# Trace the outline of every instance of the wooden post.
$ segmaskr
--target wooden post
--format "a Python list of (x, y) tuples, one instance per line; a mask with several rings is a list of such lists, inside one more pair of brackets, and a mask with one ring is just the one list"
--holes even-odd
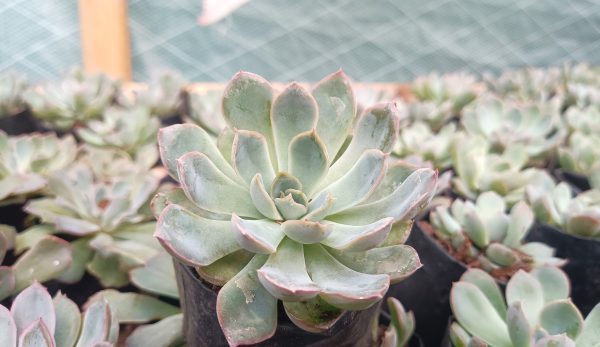
[(103, 72), (115, 78), (126, 80), (131, 80), (131, 59), (129, 35), (128, 29), (127, 0), (79, 0), (79, 8), (83, 64), (86, 72)]

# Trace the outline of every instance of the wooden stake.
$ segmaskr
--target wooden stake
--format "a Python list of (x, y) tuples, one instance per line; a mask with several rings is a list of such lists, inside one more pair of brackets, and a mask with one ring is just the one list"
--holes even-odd
[(115, 78), (126, 80), (131, 80), (131, 59), (129, 35), (128, 29), (127, 0), (79, 0), (79, 8), (82, 52), (84, 68), (88, 72), (103, 72)]

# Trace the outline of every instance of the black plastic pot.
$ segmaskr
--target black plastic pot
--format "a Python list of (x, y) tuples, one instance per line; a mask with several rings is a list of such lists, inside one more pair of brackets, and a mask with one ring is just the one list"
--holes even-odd
[[(189, 347), (213, 347), (228, 346), (219, 324), (216, 312), (216, 304), (217, 292), (199, 278), (193, 268), (175, 261), (176, 274), (180, 296), (180, 300), (184, 318), (183, 334)], [(375, 305), (367, 310), (361, 311), (348, 312), (328, 331), (321, 333), (309, 333), (295, 326), (287, 317), (283, 310), (281, 303), (278, 315), (279, 322), (276, 332), (272, 338), (255, 346), (279, 346), (283, 347), (306, 346), (316, 347), (343, 346), (371, 346), (371, 325), (379, 310), (379, 305)]]
[(436, 240), (421, 229), (420, 223), (416, 223), (406, 243), (414, 248), (418, 253), (423, 266), (417, 272), (398, 284), (391, 286), (388, 295), (398, 298), (406, 309), (413, 311), (416, 321), (416, 332), (422, 339), (425, 346), (439, 346), (443, 338), (445, 329), (451, 312), (449, 301), (449, 295), (453, 282), (458, 281), (467, 268), (444, 250)]
[(564, 181), (568, 183), (575, 188), (580, 191), (585, 191), (590, 189), (590, 184), (587, 176), (574, 172), (570, 171), (566, 171), (561, 169), (555, 169), (554, 172), (554, 176), (560, 181)]
[(450, 337), (450, 327), (451, 325), (454, 321), (454, 316), (451, 315), (448, 319), (442, 342), (441, 341), (440, 347), (452, 347), (452, 343)]
[(19, 135), (34, 132), (39, 130), (37, 123), (31, 114), (27, 109), (17, 114), (1, 118), (0, 119), (0, 129), (7, 133), (9, 135)]
[(542, 224), (536, 223), (531, 229), (526, 238), (527, 241), (535, 241), (545, 243), (556, 249), (556, 256), (567, 259), (567, 263), (563, 268), (569, 277), (572, 285), (571, 292), (571, 297), (576, 305), (582, 312), (585, 317), (600, 300), (600, 240), (588, 239), (572, 235), (550, 226)]

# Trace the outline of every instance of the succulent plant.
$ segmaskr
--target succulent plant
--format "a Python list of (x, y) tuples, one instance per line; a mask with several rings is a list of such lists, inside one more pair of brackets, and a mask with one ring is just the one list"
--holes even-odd
[(53, 134), (38, 134), (15, 136), (9, 136), (0, 129), (0, 201), (9, 202), (6, 200), (20, 199), (30, 194), (38, 192), (46, 187), (48, 175), (56, 171), (64, 169), (72, 163), (75, 158), (77, 151), (76, 143), (71, 135), (60, 138)]
[(471, 269), (464, 273), (459, 282), (454, 283), (450, 296), (452, 310), (457, 322), (452, 323), (450, 330), (450, 338), (454, 346), (496, 346), (501, 347), (524, 346), (549, 347), (554, 346), (566, 346), (589, 347), (596, 346), (600, 340), (600, 305), (596, 305), (584, 321), (580, 312), (569, 299), (570, 285), (568, 278), (560, 269), (552, 267), (541, 267), (529, 273), (522, 270), (515, 274), (507, 284), (504, 297), (495, 280), (485, 272), (478, 269)]
[(559, 162), (562, 169), (568, 171), (581, 174), (587, 177), (591, 186), (600, 189), (600, 136), (597, 134), (587, 134), (577, 131), (570, 135), (567, 145), (559, 148)]
[(119, 322), (106, 301), (98, 300), (91, 303), (82, 315), (76, 304), (59, 292), (53, 299), (46, 289), (37, 283), (34, 283), (19, 294), (14, 300), (10, 310), (0, 305), (0, 345), (4, 347), (59, 347), (110, 346), (116, 343), (119, 332)]
[(577, 196), (573, 198), (573, 192), (567, 183), (562, 182), (556, 185), (532, 185), (527, 187), (526, 194), (528, 202), (530, 203), (537, 219), (542, 222), (559, 228), (564, 231), (571, 234), (584, 237), (596, 238), (600, 238), (600, 190), (591, 190), (581, 193)]
[(412, 91), (417, 101), (409, 104), (409, 112), (412, 119), (427, 122), (435, 132), (437, 131), (452, 118), (459, 115), (463, 108), (475, 100), (482, 89), (474, 76), (468, 74), (462, 73), (440, 75), (436, 73), (432, 73), (429, 75), (417, 78), (413, 83)]
[(600, 104), (600, 68), (596, 67), (592, 67), (586, 64), (580, 64), (573, 66), (565, 66), (563, 72), (566, 89), (566, 104), (581, 107)]
[(181, 76), (174, 73), (165, 72), (153, 77), (151, 81), (147, 84), (143, 85), (139, 85), (129, 91), (120, 94), (118, 100), (121, 105), (127, 108), (138, 107), (143, 107), (148, 109), (152, 115), (163, 118), (175, 115), (179, 110), (182, 100), (181, 96), (185, 83)]
[(564, 78), (563, 71), (559, 68), (549, 68), (545, 69), (533, 68), (526, 68), (524, 69), (507, 70), (497, 77), (489, 74), (483, 77), (488, 89), (500, 97), (519, 101), (536, 102), (541, 102), (548, 101), (556, 97), (564, 97)]
[(565, 111), (565, 119), (571, 132), (579, 132), (587, 135), (600, 134), (600, 104), (584, 107), (572, 106)]
[(403, 305), (396, 298), (390, 297), (387, 299), (387, 303), (390, 314), (390, 323), (383, 333), (379, 347), (406, 347), (414, 332), (415, 326), (415, 319), (412, 311), (406, 312)]
[(139, 154), (146, 156), (153, 156), (155, 161), (159, 158), (156, 143), (156, 135), (160, 126), (160, 120), (152, 115), (148, 109), (143, 107), (136, 107), (128, 109), (116, 107), (111, 107), (106, 110), (101, 120), (93, 120), (89, 122), (83, 127), (76, 129), (76, 133), (79, 138), (90, 145), (103, 148), (117, 148), (125, 151), (133, 157), (135, 157)]
[(92, 119), (100, 118), (106, 108), (111, 105), (117, 93), (120, 83), (111, 79), (107, 76), (102, 74), (86, 75), (81, 69), (74, 69), (61, 81), (35, 86), (25, 92), (24, 97), (33, 114), (49, 126), (61, 130), (66, 130), (74, 126), (83, 124)]
[(25, 104), (21, 94), (27, 89), (27, 84), (25, 80), (21, 75), (11, 72), (4, 72), (0, 74), (0, 118), (15, 115), (24, 110)]
[(441, 170), (451, 167), (451, 150), (456, 134), (456, 125), (452, 123), (445, 125), (438, 133), (434, 133), (426, 123), (418, 121), (400, 130), (398, 141), (396, 143), (393, 153), (401, 158), (416, 156), (426, 161), (430, 161), (434, 167)]
[(491, 143), (495, 151), (502, 151), (513, 144), (520, 144), (524, 146), (529, 156), (534, 158), (550, 154), (563, 140), (566, 132), (560, 118), (559, 105), (553, 102), (539, 103), (526, 103), (518, 104), (494, 98), (481, 99), (465, 109), (461, 121), (465, 129), (472, 135), (481, 136)]
[(200, 126), (209, 133), (214, 136), (218, 136), (228, 125), (222, 115), (221, 109), (221, 105), (223, 90), (220, 88), (206, 89), (195, 88), (188, 91), (187, 95), (188, 101), (186, 113), (186, 120)]
[[(134, 267), (143, 265), (146, 260), (160, 252), (161, 248), (151, 235), (156, 223), (150, 220), (152, 216), (147, 204), (149, 199), (155, 192), (162, 176), (159, 172), (145, 170), (127, 158), (126, 154), (113, 151), (94, 151), (91, 159), (86, 157), (73, 164), (68, 170), (49, 176), (48, 189), (51, 196), (29, 201), (24, 209), (29, 213), (40, 218), (45, 225), (43, 234), (66, 234), (75, 239), (72, 243), (74, 258), (73, 264), (60, 279), (68, 283), (78, 281), (86, 270), (98, 278), (104, 286), (123, 286), (129, 282), (128, 271)], [(22, 245), (19, 249), (25, 249), (35, 244), (40, 231), (27, 230), (19, 234), (16, 241)], [(109, 175), (102, 163), (109, 161), (120, 170)], [(85, 159), (95, 161), (94, 165), (87, 163)]]
[(357, 114), (362, 114), (367, 107), (384, 102), (396, 101), (399, 110), (402, 118), (404, 118), (402, 113), (406, 112), (404, 103), (395, 100), (403, 93), (396, 84), (360, 84), (353, 87), (357, 106)]
[(524, 243), (523, 238), (533, 223), (534, 217), (533, 213), (529, 206), (523, 201), (517, 203), (511, 208), (510, 213), (506, 213), (506, 205), (503, 199), (497, 193), (489, 191), (479, 195), (475, 203), (456, 199), (449, 208), (445, 206), (439, 206), (431, 213), (430, 218), (436, 237), (447, 245), (453, 255), (465, 264), (483, 269), (498, 278), (506, 279), (520, 269), (530, 270), (535, 267), (545, 265), (562, 265), (564, 261), (553, 256), (555, 250), (541, 243)]
[(461, 135), (456, 138), (452, 151), (452, 162), (455, 175), (452, 181), (454, 191), (464, 197), (474, 200), (480, 192), (493, 191), (504, 197), (505, 201), (511, 206), (517, 202), (524, 199), (524, 192), (527, 185), (538, 180), (546, 180), (550, 177), (545, 171), (534, 168), (523, 169), (529, 160), (526, 149), (522, 145), (516, 144), (508, 147), (501, 153), (491, 153), (490, 143), (478, 136), (465, 136)]
[[(413, 216), (429, 202), (438, 176), (432, 169), (418, 169), (403, 180), (396, 180), (397, 175), (405, 178), (403, 170), (387, 169), (386, 160), (397, 137), (398, 118), (394, 104), (383, 104), (367, 109), (353, 127), (355, 115), (354, 95), (346, 76), (341, 71), (324, 78), (310, 92), (296, 83), (289, 84), (276, 98), (270, 84), (260, 76), (244, 72), (237, 73), (227, 87), (223, 99), (224, 116), (235, 135), (229, 147), (222, 147), (222, 154), (208, 133), (195, 125), (175, 125), (159, 131), (159, 147), (163, 164), (182, 187), (160, 195), (154, 201), (155, 209), (162, 209), (155, 234), (166, 250), (183, 263), (197, 267), (198, 273), (204, 280), (220, 286), (216, 309), (223, 332), (231, 345), (254, 343), (267, 339), (274, 333), (277, 323), (277, 300), (282, 300), (288, 316), (300, 328), (310, 331), (321, 331), (331, 326), (345, 310), (361, 310), (369, 307), (381, 299), (391, 284), (408, 276), (420, 266), (416, 251), (404, 244)], [(354, 134), (347, 148), (340, 150), (350, 132)]]

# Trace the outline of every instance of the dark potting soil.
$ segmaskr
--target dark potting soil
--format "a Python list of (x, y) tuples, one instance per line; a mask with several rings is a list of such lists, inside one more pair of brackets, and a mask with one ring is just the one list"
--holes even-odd
[(17, 114), (0, 118), (0, 129), (12, 136), (25, 134), (34, 132), (39, 131), (37, 122), (32, 115), (28, 110), (24, 110)]
[(575, 192), (577, 193), (591, 189), (587, 176), (575, 172), (559, 169), (555, 169), (552, 173), (557, 180), (566, 182), (571, 185)]

